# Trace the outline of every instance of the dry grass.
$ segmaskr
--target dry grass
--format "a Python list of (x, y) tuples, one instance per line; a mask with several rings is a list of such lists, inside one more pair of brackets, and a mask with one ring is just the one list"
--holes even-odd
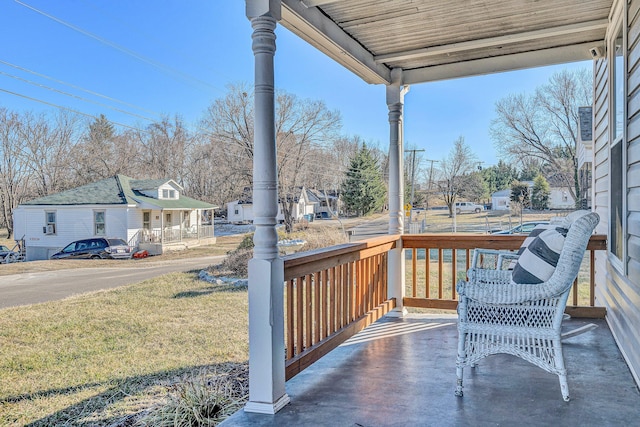
[(110, 425), (148, 408), (166, 393), (167, 387), (186, 375), (197, 375), (202, 369), (211, 370), (228, 363), (243, 364), (248, 358), (247, 291), (215, 286), (199, 281), (194, 274), (177, 273), (114, 290), (98, 292), (49, 303), (0, 310), (0, 425), (16, 426), (31, 423), (35, 426), (64, 425)]

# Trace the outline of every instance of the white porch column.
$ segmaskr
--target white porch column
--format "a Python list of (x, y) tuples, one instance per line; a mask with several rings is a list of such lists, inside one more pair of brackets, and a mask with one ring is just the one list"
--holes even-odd
[(249, 262), (249, 399), (244, 411), (270, 414), (274, 414), (290, 401), (285, 389), (284, 306), (284, 268), (282, 259), (278, 257), (276, 223), (278, 207), (275, 129), (274, 73), (275, 35), (276, 22), (280, 19), (280, 0), (246, 0), (246, 12), (253, 28), (253, 50), (255, 58), (255, 80), (253, 192), (254, 222), (256, 229), (254, 236), (254, 257)]
[[(404, 234), (404, 193), (403, 140), (404, 136), (403, 127), (403, 116), (404, 96), (410, 88), (402, 84), (402, 69), (393, 69), (391, 73), (392, 83), (386, 87), (386, 99), (389, 111), (390, 136), (389, 147), (389, 234)], [(397, 248), (390, 251), (389, 256), (388, 281), (388, 297), (396, 297), (396, 308), (387, 315), (401, 317), (407, 313), (403, 305), (403, 298), (405, 294), (405, 272), (404, 251), (401, 244)]]

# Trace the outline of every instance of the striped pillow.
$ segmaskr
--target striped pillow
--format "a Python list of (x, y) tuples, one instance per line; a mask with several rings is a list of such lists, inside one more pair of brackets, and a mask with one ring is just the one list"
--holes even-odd
[(537, 284), (549, 280), (555, 270), (568, 230), (561, 227), (555, 227), (541, 231), (522, 252), (512, 272), (512, 282), (517, 283)]

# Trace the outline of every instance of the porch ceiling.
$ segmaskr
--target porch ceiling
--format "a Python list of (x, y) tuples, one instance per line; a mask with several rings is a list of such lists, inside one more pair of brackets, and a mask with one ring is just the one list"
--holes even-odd
[(282, 0), (282, 17), (281, 24), (368, 82), (378, 84), (391, 84), (391, 68), (403, 69), (403, 85), (582, 60), (591, 59), (590, 47), (602, 46), (613, 0), (472, 0), (451, 2), (439, 0)]

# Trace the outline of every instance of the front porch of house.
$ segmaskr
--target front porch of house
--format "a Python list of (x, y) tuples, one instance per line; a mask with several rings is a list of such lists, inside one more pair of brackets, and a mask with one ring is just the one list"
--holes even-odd
[(140, 250), (146, 250), (152, 255), (162, 254), (166, 250), (179, 250), (191, 247), (215, 243), (214, 230), (212, 219), (212, 211), (208, 209), (150, 209), (141, 211), (142, 227), (134, 230), (129, 240), (129, 245)]
[[(564, 322), (563, 329), (567, 336), (564, 347), (572, 401), (563, 402), (557, 377), (513, 356), (497, 355), (484, 359), (477, 369), (465, 369), (465, 394), (463, 398), (454, 397), (457, 335), (455, 309), (457, 305), (456, 281), (465, 278), (476, 247), (516, 250), (526, 237), (516, 235), (425, 234), (419, 235), (387, 236), (284, 257), (284, 340), (286, 392), (291, 402), (274, 415), (256, 414), (241, 410), (223, 425), (257, 426), (278, 425), (511, 425), (517, 423), (525, 425), (626, 425), (634, 419), (640, 396), (634, 379), (607, 326), (604, 309), (595, 305), (595, 257), (606, 250), (606, 235), (592, 235), (580, 271), (574, 283), (565, 311), (572, 317)], [(393, 250), (404, 249), (402, 269), (406, 284), (401, 301), (390, 295), (389, 271), (392, 267)], [(410, 309), (411, 314), (397, 318), (399, 306)], [(427, 307), (445, 314), (421, 314)]]
[(486, 358), (474, 369), (465, 369), (465, 395), (461, 398), (454, 396), (457, 335), (455, 315), (411, 315), (402, 319), (385, 317), (359, 333), (288, 382), (285, 386), (292, 402), (274, 415), (263, 415), (240, 411), (224, 422), (224, 426), (479, 426), (511, 425), (528, 426), (553, 425), (610, 426), (631, 425), (637, 422), (640, 394), (604, 320), (600, 319), (573, 319), (564, 322), (563, 332), (590, 325), (597, 327), (563, 342), (572, 401), (563, 402), (557, 377), (513, 356), (497, 355)]

